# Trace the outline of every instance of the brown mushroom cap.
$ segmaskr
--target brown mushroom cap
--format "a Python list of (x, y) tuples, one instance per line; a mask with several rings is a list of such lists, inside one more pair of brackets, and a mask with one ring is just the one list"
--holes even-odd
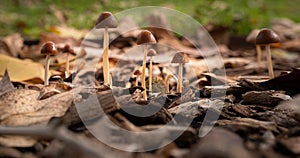
[(141, 31), (139, 35), (137, 37), (137, 41), (136, 41), (138, 45), (145, 44), (155, 44), (156, 42), (156, 40), (151, 32), (147, 30), (142, 30), (144, 31)]
[(62, 49), (63, 53), (67, 53), (75, 55), (74, 49), (68, 44), (66, 44), (63, 49), (63, 51)]
[(172, 63), (188, 63), (189, 61), (189, 60), (185, 53), (181, 52), (179, 52), (175, 54), (171, 62)]
[(96, 27), (97, 29), (102, 28), (116, 28), (118, 25), (118, 23), (116, 19), (112, 14), (111, 12), (104, 12), (100, 14), (96, 22)]
[(262, 29), (259, 33), (256, 38), (256, 44), (259, 45), (265, 45), (274, 43), (278, 43), (280, 42), (280, 38), (279, 37), (273, 30), (267, 28), (263, 28), (265, 29)]
[(141, 75), (143, 73), (139, 70), (135, 70), (134, 73), (134, 75)]
[(154, 56), (158, 53), (153, 49), (149, 49), (147, 55), (148, 56)]
[(56, 55), (58, 52), (55, 46), (55, 43), (51, 41), (49, 41), (45, 43), (42, 45), (41, 52), (41, 54), (48, 55)]

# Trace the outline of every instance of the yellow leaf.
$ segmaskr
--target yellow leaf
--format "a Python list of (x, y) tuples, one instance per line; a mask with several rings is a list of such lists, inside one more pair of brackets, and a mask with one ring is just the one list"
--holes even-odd
[(33, 62), (34, 61), (28, 60), (22, 60), (8, 56), (1, 54), (0, 55), (0, 76), (3, 76), (6, 68), (7, 69), (11, 80), (11, 81), (18, 82), (27, 81), (36, 78), (36, 79), (40, 79), (42, 82), (44, 79), (44, 67), (42, 64)]
[(62, 26), (53, 26), (49, 28), (49, 32), (50, 31), (54, 33), (63, 37), (72, 37), (79, 40), (80, 39), (84, 37), (88, 32), (87, 30), (78, 30), (74, 28), (70, 27)]

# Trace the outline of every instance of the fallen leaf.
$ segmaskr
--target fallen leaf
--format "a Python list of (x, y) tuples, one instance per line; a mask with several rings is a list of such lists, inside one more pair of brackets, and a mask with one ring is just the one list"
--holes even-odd
[(29, 147), (33, 146), (36, 142), (37, 140), (29, 136), (10, 136), (6, 135), (4, 136), (0, 136), (0, 145), (6, 146), (9, 147)]
[(6, 93), (15, 89), (10, 80), (7, 70), (6, 69), (3, 77), (1, 81), (0, 82), (0, 96)]
[(49, 28), (50, 31), (58, 35), (60, 35), (55, 37), (60, 39), (65, 38), (69, 38), (69, 40), (74, 40), (74, 42), (77, 40), (79, 40), (85, 36), (88, 32), (88, 30), (78, 30), (74, 28), (65, 26), (53, 26)]
[(9, 55), (10, 56), (17, 57), (20, 52), (23, 45), (23, 39), (20, 34), (16, 33), (5, 37), (0, 40), (0, 52), (3, 54)]
[(36, 78), (40, 80), (40, 82), (42, 82), (44, 78), (44, 68), (42, 64), (36, 63), (30, 60), (22, 60), (4, 55), (2, 54), (0, 54), (0, 76), (3, 76), (5, 72), (6, 68), (10, 75), (10, 79), (15, 82), (19, 82), (28, 80)]
[(18, 89), (13, 91), (12, 91), (0, 96), (0, 125), (9, 126), (24, 126), (41, 124), (45, 124), (53, 117), (60, 117), (65, 114), (68, 108), (72, 105), (73, 97), (73, 91), (70, 91), (55, 95), (49, 98), (42, 100), (36, 100), (41, 92), (33, 90), (27, 89)]

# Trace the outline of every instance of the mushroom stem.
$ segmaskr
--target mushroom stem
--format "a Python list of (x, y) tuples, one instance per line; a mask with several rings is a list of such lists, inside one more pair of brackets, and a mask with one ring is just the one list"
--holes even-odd
[(259, 70), (261, 67), (261, 59), (262, 51), (260, 46), (258, 45), (256, 45), (257, 57), (257, 64), (258, 62), (257, 69)]
[(147, 92), (146, 87), (145, 76), (146, 62), (147, 53), (148, 45), (146, 44), (142, 47), (144, 47), (144, 55), (142, 69), (141, 82), (142, 80), (142, 88), (144, 89), (143, 94), (143, 99), (146, 100), (147, 100)]
[(178, 78), (177, 91), (176, 89), (177, 93), (182, 93), (182, 83), (183, 69), (183, 64), (181, 63), (179, 63), (178, 74)]
[(68, 78), (70, 73), (69, 64), (69, 53), (67, 53), (66, 62), (66, 69), (65, 78)]
[(149, 72), (149, 88), (150, 94), (152, 91), (152, 73), (153, 69), (152, 64), (153, 60), (151, 55), (150, 59), (150, 63)]
[(109, 28), (105, 27), (104, 35), (103, 46), (103, 70), (104, 84), (108, 84), (111, 88), (112, 85), (111, 80), (110, 82), (109, 71), (109, 56), (108, 58), (109, 50), (109, 38), (108, 29)]
[(45, 68), (44, 84), (45, 85), (49, 85), (48, 78), (49, 69), (50, 63), (50, 55), (46, 55)]
[(273, 70), (272, 59), (270, 47), (269, 43), (267, 46), (266, 44), (267, 59), (267, 63), (269, 75), (270, 78), (274, 78), (274, 74)]
[(176, 76), (172, 74), (168, 74), (165, 79), (165, 88), (166, 94), (169, 94), (170, 93), (169, 88), (169, 82), (170, 78), (174, 78), (176, 81), (178, 86), (178, 80)]

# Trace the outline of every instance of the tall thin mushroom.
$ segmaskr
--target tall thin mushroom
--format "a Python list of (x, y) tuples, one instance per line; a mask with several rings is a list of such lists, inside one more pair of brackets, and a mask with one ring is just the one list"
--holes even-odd
[(151, 58), (157, 54), (157, 52), (153, 49), (149, 49), (148, 54), (147, 52), (147, 56), (151, 57), (150, 58), (149, 64), (150, 62), (149, 71), (149, 88), (150, 94), (152, 91), (152, 81), (153, 75), (152, 77), (153, 69), (153, 65), (152, 67), (153, 62), (153, 58)]
[(139, 45), (143, 45), (144, 53), (142, 69), (142, 74), (141, 78), (142, 84), (142, 88), (144, 89), (143, 94), (143, 99), (146, 100), (147, 100), (146, 84), (145, 79), (146, 60), (148, 48), (148, 44), (155, 44), (156, 42), (156, 40), (151, 32), (147, 30), (142, 30), (144, 31), (141, 31), (137, 38), (136, 44), (137, 43)]
[(109, 65), (109, 36), (108, 29), (111, 28), (116, 28), (118, 25), (118, 23), (115, 17), (109, 12), (104, 12), (100, 14), (96, 22), (96, 28), (98, 29), (102, 29), (104, 28), (103, 48), (103, 72), (104, 84), (106, 84), (110, 86), (111, 88), (112, 84), (112, 81), (110, 80)]
[(70, 67), (69, 64), (70, 66), (69, 62), (70, 64), (69, 59), (69, 55), (71, 54), (75, 55), (74, 50), (69, 44), (66, 44), (63, 49), (63, 53), (66, 53), (67, 54), (66, 59), (66, 65), (65, 78), (68, 78), (70, 74)]
[(272, 61), (272, 57), (270, 47), (271, 44), (280, 43), (280, 39), (278, 35), (272, 30), (267, 28), (263, 28), (265, 29), (261, 29), (261, 30), (257, 36), (256, 39), (256, 44), (260, 46), (265, 46), (267, 55), (267, 64), (269, 75), (270, 78), (274, 78), (274, 75)]
[(177, 63), (179, 64), (178, 73), (178, 81), (177, 88), (176, 92), (178, 93), (182, 93), (183, 89), (182, 85), (183, 71), (183, 65), (184, 63), (188, 63), (189, 61), (189, 60), (185, 54), (186, 53), (180, 52), (179, 52), (175, 54), (171, 62), (172, 63)]
[(166, 94), (169, 94), (170, 93), (169, 88), (169, 83), (171, 78), (174, 78), (176, 81), (178, 85), (178, 78), (173, 74), (168, 74), (165, 79), (165, 90)]
[(41, 54), (42, 54), (46, 55), (45, 68), (44, 84), (45, 85), (49, 85), (48, 77), (50, 62), (50, 56), (52, 55), (56, 55), (58, 52), (56, 48), (55, 43), (51, 41), (47, 41), (49, 42), (44, 43), (41, 48)]
[(247, 37), (246, 40), (247, 42), (255, 44), (256, 48), (257, 56), (257, 69), (258, 71), (261, 67), (261, 61), (262, 51), (260, 46), (258, 45), (256, 45), (256, 38), (258, 34), (260, 31), (259, 29), (255, 29), (252, 31), (251, 32)]

